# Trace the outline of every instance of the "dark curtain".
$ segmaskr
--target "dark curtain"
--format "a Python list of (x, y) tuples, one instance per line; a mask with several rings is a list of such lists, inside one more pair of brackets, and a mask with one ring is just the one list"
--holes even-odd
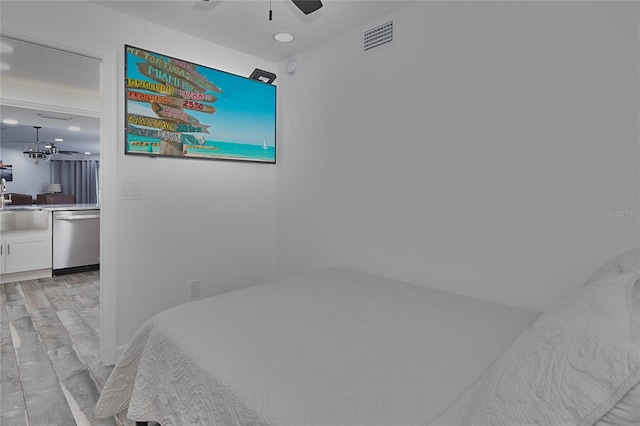
[(93, 204), (98, 202), (99, 184), (99, 160), (52, 160), (52, 171), (53, 183), (60, 183), (62, 188), (62, 193), (75, 194), (77, 203), (88, 203)]

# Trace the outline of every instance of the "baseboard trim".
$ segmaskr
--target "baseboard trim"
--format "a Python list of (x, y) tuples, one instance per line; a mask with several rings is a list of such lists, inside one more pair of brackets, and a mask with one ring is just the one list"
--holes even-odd
[(76, 273), (94, 271), (100, 269), (100, 264), (94, 264), (92, 265), (86, 265), (66, 268), (52, 269), (52, 275), (55, 276)]
[(32, 280), (44, 278), (50, 278), (52, 275), (52, 269), (50, 268), (12, 273), (0, 274), (0, 284), (20, 281), (25, 280)]

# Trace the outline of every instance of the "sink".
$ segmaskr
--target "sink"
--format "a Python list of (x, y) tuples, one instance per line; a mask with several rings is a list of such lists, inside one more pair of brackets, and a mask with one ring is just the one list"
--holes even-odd
[(29, 230), (48, 229), (50, 212), (42, 210), (22, 210), (17, 209), (13, 210), (0, 210), (0, 231), (2, 232), (24, 230)]

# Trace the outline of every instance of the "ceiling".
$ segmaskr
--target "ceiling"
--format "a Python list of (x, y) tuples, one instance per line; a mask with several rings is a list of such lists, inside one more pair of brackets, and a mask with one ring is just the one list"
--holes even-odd
[[(36, 110), (27, 108), (0, 106), (0, 119), (11, 118), (17, 120), (19, 124), (13, 125), (1, 124), (0, 145), (1, 149), (23, 149), (35, 142), (37, 136), (39, 142), (54, 142), (59, 150), (74, 151), (81, 153), (99, 154), (100, 150), (99, 118), (83, 116), (73, 114), (54, 113), (40, 109)], [(73, 131), (68, 129), (69, 126), (80, 127), (81, 131)], [(55, 138), (62, 138), (63, 142), (55, 142)], [(39, 126), (42, 128), (37, 131), (33, 126)]]
[[(381, 18), (413, 2), (403, 0), (323, 0), (324, 7), (309, 15), (304, 15), (290, 0), (233, 0), (219, 1), (184, 0), (162, 1), (151, 0), (107, 1), (103, 0), (90, 2), (151, 22), (273, 62), (279, 62)], [(14, 52), (1, 54), (1, 62), (9, 62), (11, 69), (1, 71), (2, 85), (29, 81), (38, 86), (53, 86), (99, 94), (99, 81), (95, 78), (99, 64), (96, 60), (15, 40), (2, 38), (14, 47)], [(19, 121), (19, 125), (1, 125), (0, 146), (9, 148), (19, 145), (21, 150), (25, 141), (36, 141), (34, 125), (41, 126), (39, 140), (49, 142), (58, 137), (65, 139), (56, 145), (62, 150), (99, 152), (99, 118), (55, 112), (58, 118), (45, 118), (51, 111), (0, 105), (0, 119), (13, 118)], [(281, 43), (274, 40), (273, 35), (283, 30), (296, 36), (292, 42)], [(71, 124), (82, 128), (81, 132), (71, 132), (67, 128)], [(273, 12), (273, 21), (268, 20), (270, 6)], [(70, 120), (58, 119), (65, 116)]]
[[(145, 0), (93, 0), (90, 2), (148, 21), (273, 62), (279, 62), (379, 19), (388, 14), (414, 2), (402, 0), (322, 0), (324, 7), (306, 16), (289, 0), (241, 0), (223, 1), (179, 0), (167, 1)], [(274, 40), (272, 35), (285, 31), (293, 34), (296, 38), (290, 43), (281, 43)], [(273, 12), (273, 21), (268, 21), (270, 5)]]

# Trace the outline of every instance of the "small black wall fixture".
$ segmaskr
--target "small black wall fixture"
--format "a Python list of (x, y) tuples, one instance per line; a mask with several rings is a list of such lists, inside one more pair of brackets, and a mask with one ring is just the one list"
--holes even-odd
[(276, 78), (276, 74), (272, 73), (262, 70), (256, 68), (252, 73), (249, 78), (251, 79), (260, 81), (267, 84), (271, 84)]

